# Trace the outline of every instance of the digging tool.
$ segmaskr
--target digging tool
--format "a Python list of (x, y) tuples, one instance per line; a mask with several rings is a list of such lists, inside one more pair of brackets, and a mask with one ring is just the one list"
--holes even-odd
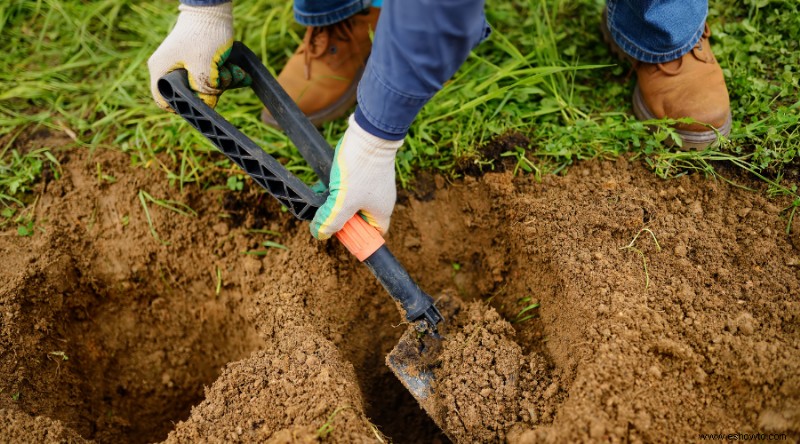
[[(387, 357), (387, 364), (404, 385), (427, 411), (426, 400), (430, 395), (433, 375), (427, 362), (423, 362), (428, 350), (434, 349), (441, 340), (437, 327), (444, 319), (431, 296), (423, 292), (389, 250), (379, 232), (357, 214), (335, 235), (353, 255), (366, 264), (393, 299), (399, 303), (407, 321), (415, 327), (406, 332), (398, 345)], [(158, 83), (160, 93), (173, 109), (282, 204), (299, 220), (312, 220), (317, 209), (326, 201), (329, 192), (317, 193), (289, 172), (276, 160), (196, 96), (190, 88), (185, 70), (176, 70), (162, 77)], [(228, 61), (242, 68), (252, 79), (252, 88), (323, 183), (328, 183), (333, 160), (333, 150), (264, 66), (253, 52), (240, 42), (235, 42)]]

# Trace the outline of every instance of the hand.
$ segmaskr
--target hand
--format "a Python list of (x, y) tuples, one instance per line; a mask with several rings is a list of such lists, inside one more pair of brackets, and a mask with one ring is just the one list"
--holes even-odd
[(174, 70), (182, 68), (187, 69), (190, 86), (206, 104), (212, 107), (216, 105), (219, 96), (224, 89), (248, 84), (250, 80), (240, 67), (225, 65), (233, 43), (233, 27), (232, 2), (227, 2), (219, 5), (211, 6), (190, 6), (183, 4), (179, 6), (180, 14), (174, 28), (148, 60), (151, 94), (160, 108), (171, 111), (167, 103), (160, 94), (157, 88), (157, 82), (164, 75)]
[(322, 240), (327, 239), (340, 230), (353, 215), (359, 212), (369, 224), (375, 227), (383, 234), (388, 230), (391, 215), (396, 199), (395, 170), (394, 166), (396, 152), (403, 145), (403, 140), (391, 141), (379, 138), (363, 130), (351, 115), (348, 129), (336, 147), (329, 188), (330, 194), (323, 206), (318, 210), (310, 226), (311, 232), (314, 237)]

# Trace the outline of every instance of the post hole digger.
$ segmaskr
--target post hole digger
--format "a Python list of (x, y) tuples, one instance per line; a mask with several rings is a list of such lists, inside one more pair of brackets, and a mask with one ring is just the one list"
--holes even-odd
[[(431, 296), (422, 291), (387, 247), (379, 232), (359, 216), (355, 214), (336, 235), (340, 242), (362, 262), (366, 264), (388, 293), (401, 307), (407, 321), (413, 325), (387, 357), (387, 365), (431, 416), (438, 420), (426, 403), (431, 393), (433, 377), (428, 352), (433, 353), (441, 339), (439, 328), (444, 319)], [(265, 189), (300, 220), (311, 220), (327, 198), (328, 192), (317, 193), (285, 169), (282, 165), (196, 96), (190, 88), (185, 70), (176, 70), (162, 77), (158, 82), (158, 90), (172, 109), (209, 140), (224, 154), (241, 168), (257, 183)], [(252, 79), (252, 88), (323, 183), (328, 183), (333, 160), (333, 150), (264, 66), (253, 52), (240, 42), (235, 42), (228, 60), (243, 69)]]

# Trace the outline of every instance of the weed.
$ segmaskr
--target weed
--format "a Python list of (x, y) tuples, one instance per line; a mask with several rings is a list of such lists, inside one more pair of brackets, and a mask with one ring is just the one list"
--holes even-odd
[(18, 236), (25, 237), (31, 237), (34, 233), (34, 221), (31, 219), (24, 218), (18, 221), (17, 232)]
[(328, 416), (327, 421), (318, 428), (316, 434), (321, 439), (325, 439), (332, 433), (334, 429), (333, 424), (334, 419), (340, 412), (349, 409), (353, 409), (349, 406), (344, 406), (342, 407), (338, 407)]
[(21, 396), (21, 392), (17, 392), (11, 395), (11, 399), (16, 402), (19, 401), (19, 400)]
[(216, 276), (215, 296), (219, 296), (221, 290), (222, 284), (222, 278), (221, 271), (219, 267), (215, 266)]
[(108, 175), (102, 172), (102, 167), (100, 162), (96, 162), (96, 169), (97, 181), (101, 186), (104, 182), (111, 183), (115, 183), (116, 179), (114, 176)]
[(229, 177), (226, 185), (229, 190), (234, 191), (241, 191), (244, 186), (243, 175), (235, 175)]
[(655, 235), (651, 229), (647, 228), (643, 228), (635, 235), (629, 244), (620, 248), (621, 249), (629, 249), (635, 252), (640, 255), (643, 261), (643, 266), (645, 274), (645, 292), (649, 287), (649, 274), (647, 266), (647, 261), (645, 256), (643, 252), (639, 249), (633, 246), (635, 243), (639, 236), (644, 232), (646, 232), (650, 234), (654, 240), (657, 251), (660, 252), (661, 248)]
[(532, 298), (529, 296), (520, 299), (517, 301), (518, 305), (525, 305), (517, 314), (513, 320), (511, 320), (511, 323), (521, 323), (526, 321), (537, 316), (535, 312), (531, 313), (532, 310), (537, 310), (540, 306), (540, 302), (532, 302)]
[(45, 169), (50, 169), (54, 174), (55, 179), (61, 176), (60, 164), (48, 149), (43, 148), (34, 150), (23, 154), (16, 149), (9, 150), (10, 142), (0, 152), (0, 202), (6, 206), (13, 203), (22, 206), (26, 203), (24, 196), (28, 194)]
[(367, 421), (371, 431), (372, 431), (376, 439), (379, 443), (383, 444), (386, 442), (385, 438), (381, 432), (379, 430), (376, 425), (372, 424), (371, 422)]
[(69, 358), (64, 351), (53, 351), (48, 353), (47, 358), (51, 360), (55, 360), (57, 364), (56, 370), (56, 374), (59, 374), (61, 363), (69, 360)]
[[(286, 250), (289, 250), (289, 248), (282, 244), (272, 241), (267, 240), (261, 243), (261, 245), (267, 248), (274, 248)], [(242, 252), (242, 254), (254, 255), (259, 256), (263, 256), (267, 254), (269, 250), (251, 250)]]
[(53, 356), (58, 358), (62, 361), (68, 361), (69, 359), (65, 352), (61, 351), (53, 351), (48, 353), (49, 356)]
[(161, 239), (158, 235), (153, 224), (149, 209), (147, 205), (148, 201), (169, 210), (185, 216), (195, 216), (197, 215), (195, 211), (183, 203), (171, 200), (157, 199), (151, 196), (150, 194), (143, 190), (139, 190), (138, 196), (141, 204), (144, 210), (146, 219), (152, 236), (163, 245), (170, 245), (170, 243)]

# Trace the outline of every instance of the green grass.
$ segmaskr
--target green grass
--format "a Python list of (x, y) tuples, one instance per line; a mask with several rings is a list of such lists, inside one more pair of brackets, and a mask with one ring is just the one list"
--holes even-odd
[(521, 298), (517, 301), (518, 305), (523, 306), (518, 312), (514, 318), (509, 321), (512, 323), (521, 323), (538, 316), (538, 310), (540, 307), (540, 302), (532, 302), (532, 298), (529, 296)]
[[(413, 177), (420, 168), (455, 177), (470, 167), (491, 171), (501, 159), (511, 159), (517, 172), (539, 175), (562, 171), (578, 159), (614, 157), (631, 152), (665, 178), (696, 170), (711, 174), (720, 159), (762, 177), (772, 195), (791, 195), (797, 205), (797, 174), (786, 176), (800, 166), (796, 156), (800, 144), (798, 86), (800, 63), (800, 13), (796, 0), (712, 0), (710, 7), (713, 48), (724, 69), (731, 95), (734, 126), (730, 139), (714, 149), (683, 155), (663, 145), (672, 135), (667, 122), (652, 122), (658, 129), (654, 134), (631, 116), (630, 98), (634, 76), (608, 52), (598, 30), (602, 1), (515, 0), (489, 3), (486, 12), (495, 33), (476, 50), (446, 87), (423, 109), (396, 161), (400, 186), (413, 186)], [(48, 170), (56, 179), (61, 171), (56, 159), (62, 149), (118, 150), (129, 154), (132, 167), (154, 169), (167, 176), (175, 187), (224, 187), (233, 191), (242, 189), (241, 172), (179, 118), (157, 110), (149, 96), (146, 60), (174, 24), (177, 1), (92, 0), (8, 0), (0, 8), (4, 56), (0, 62), (0, 205), (19, 209), (35, 200), (32, 188)], [(242, 0), (235, 2), (236, 35), (261, 56), (272, 71), (277, 72), (302, 38), (303, 29), (293, 21), (290, 2), (271, 0)], [(220, 112), (306, 181), (314, 181), (313, 174), (283, 135), (259, 123), (260, 104), (248, 90), (226, 92), (219, 105)], [(509, 132), (521, 133), (527, 141), (497, 156), (482, 148), (493, 139)], [(322, 132), (332, 144), (343, 133), (344, 120), (325, 125)], [(43, 131), (63, 135), (63, 142), (54, 145), (49, 138), (27, 140), (25, 136)], [(111, 180), (98, 170), (98, 180)]]

